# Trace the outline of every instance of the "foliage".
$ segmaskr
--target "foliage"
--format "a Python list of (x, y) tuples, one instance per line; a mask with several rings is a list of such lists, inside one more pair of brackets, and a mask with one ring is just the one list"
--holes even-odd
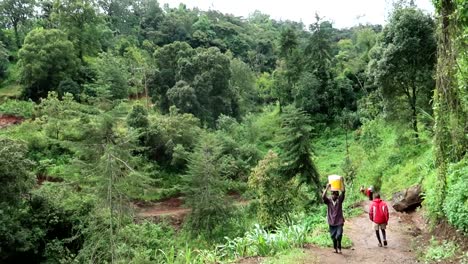
[(116, 251), (116, 254), (119, 262), (136, 263), (140, 263), (144, 262), (148, 263), (153, 262), (163, 262), (163, 256), (160, 250), (170, 248), (172, 242), (170, 238), (174, 235), (173, 230), (166, 226), (145, 221), (145, 222), (137, 224), (129, 224), (120, 229), (116, 236), (117, 243), (121, 245)]
[(79, 58), (83, 61), (84, 55), (95, 55), (95, 51), (99, 48), (99, 37), (102, 31), (98, 31), (98, 27), (99, 19), (96, 13), (93, 1), (87, 0), (81, 0), (77, 1), (73, 0), (65, 0), (58, 2), (54, 2), (52, 13), (50, 17), (52, 23), (59, 26), (58, 28), (67, 34), (69, 38), (73, 43), (76, 50), (78, 58)]
[(101, 53), (99, 58), (95, 61), (93, 65), (97, 72), (96, 89), (103, 89), (100, 96), (106, 97), (106, 96), (110, 99), (125, 99), (128, 95), (128, 74), (124, 67), (123, 59), (113, 55), (110, 53)]
[(441, 219), (442, 215), (438, 214), (444, 206), (444, 201), (447, 191), (450, 187), (447, 180), (449, 164), (461, 161), (466, 155), (466, 151), (468, 144), (466, 136), (467, 99), (466, 88), (466, 68), (467, 63), (466, 48), (466, 43), (461, 36), (466, 36), (467, 7), (465, 2), (446, 0), (444, 1), (434, 1), (440, 15), (439, 23), (438, 42), (438, 55), (436, 79), (436, 89), (434, 95), (434, 111), (435, 121), (434, 128), (435, 160), (437, 168), (437, 176), (434, 183), (441, 198), (435, 201), (434, 210), (431, 211), (433, 218)]
[(468, 188), (468, 158), (465, 157), (463, 160), (456, 164), (451, 165), (448, 170), (447, 197), (445, 197), (443, 211), (447, 218), (450, 223), (457, 228), (466, 234), (468, 231), (468, 204), (467, 202), (468, 198), (466, 192), (466, 188)]
[(271, 233), (263, 229), (259, 225), (255, 225), (254, 229), (246, 233), (243, 237), (239, 237), (232, 239), (226, 237), (226, 243), (219, 248), (223, 256), (228, 259), (235, 259), (240, 257), (255, 256), (271, 256), (294, 247), (299, 247), (305, 244), (307, 235), (309, 231), (308, 227), (300, 224), (288, 226), (282, 226), (277, 229), (275, 233)]
[(145, 129), (149, 127), (148, 113), (146, 109), (141, 105), (134, 105), (132, 109), (127, 118), (127, 123), (129, 127), (134, 128), (141, 129)]
[(4, 114), (8, 114), (28, 118), (32, 117), (34, 108), (34, 103), (30, 101), (22, 101), (18, 100), (8, 99), (0, 105), (0, 113)]
[(457, 252), (458, 246), (452, 241), (447, 241), (445, 240), (442, 242), (437, 241), (433, 236), (430, 241), (430, 243), (423, 257), (422, 258), (426, 263), (434, 261), (439, 262), (443, 260), (449, 259), (455, 256), (456, 250)]
[(320, 185), (319, 174), (312, 159), (312, 149), (310, 145), (312, 125), (304, 111), (301, 109), (297, 109), (292, 107), (285, 110), (281, 117), (281, 140), (279, 144), (280, 151), (280, 174), (288, 180), (298, 177), (299, 184), (306, 183), (313, 186), (317, 195), (320, 189)]
[(30, 171), (33, 165), (31, 161), (27, 159), (27, 149), (25, 145), (19, 142), (4, 138), (0, 138), (0, 165), (1, 177), (0, 182), (2, 186), (0, 193), (0, 203), (5, 205), (8, 204), (13, 204), (21, 200), (22, 196), (29, 192), (33, 184), (33, 179)]
[[(417, 120), (417, 107), (428, 110), (429, 103), (434, 82), (432, 77), (436, 60), (435, 56), (436, 52), (435, 29), (433, 20), (421, 11), (413, 8), (401, 8), (395, 10), (392, 15), (389, 25), (384, 28), (381, 42), (379, 60), (369, 62), (369, 74), (381, 88), (385, 100), (392, 102), (398, 102), (397, 98), (404, 97), (407, 101), (408, 107), (411, 111), (411, 125), (417, 136), (418, 129)], [(391, 108), (391, 103), (387, 105)]]
[(2, 81), (6, 76), (9, 63), (8, 56), (8, 51), (5, 47), (3, 43), (0, 40), (0, 81)]
[(36, 29), (28, 33), (23, 46), (18, 54), (20, 69), (20, 79), (25, 88), (23, 92), (25, 97), (36, 101), (47, 96), (48, 91), (53, 91), (57, 89), (61, 81), (67, 79), (73, 79), (78, 66), (77, 58), (74, 52), (73, 44), (69, 41), (64, 33), (56, 29)]
[(28, 20), (32, 18), (34, 10), (34, 1), (30, 0), (19, 0), (21, 1), (13, 0), (4, 0), (0, 5), (0, 13), (2, 17), (6, 19), (6, 24), (13, 27), (15, 35), (16, 44), (18, 49), (21, 47), (22, 40), (22, 36), (20, 36), (21, 31), (22, 27), (26, 24)]
[(239, 107), (238, 113), (234, 113), (240, 116), (244, 116), (250, 112), (254, 112), (258, 110), (258, 106), (256, 104), (259, 96), (257, 91), (255, 89), (255, 77), (253, 72), (247, 64), (238, 59), (232, 59), (230, 65), (231, 73), (231, 77), (230, 84), (231, 88), (236, 95)]
[(288, 222), (293, 204), (293, 197), (292, 180), (287, 180), (279, 174), (280, 160), (277, 154), (270, 150), (266, 155), (263, 160), (259, 161), (258, 165), (254, 168), (249, 178), (249, 186), (256, 194), (258, 199), (257, 218), (261, 225), (267, 228), (273, 228), (280, 223)]
[(187, 198), (187, 203), (192, 209), (187, 222), (190, 232), (196, 235), (201, 235), (211, 239), (215, 236), (214, 231), (218, 227), (225, 225), (231, 214), (231, 205), (229, 200), (224, 195), (224, 185), (219, 168), (216, 166), (218, 157), (221, 150), (219, 144), (216, 143), (213, 136), (208, 134), (200, 141), (189, 160), (187, 176), (188, 188), (186, 192)]
[(143, 145), (148, 149), (145, 150), (149, 159), (153, 160), (165, 167), (179, 172), (184, 170), (187, 162), (186, 158), (188, 153), (192, 151), (197, 143), (200, 135), (201, 135), (200, 121), (191, 114), (187, 114), (179, 113), (178, 109), (171, 106), (169, 115), (156, 116), (155, 118), (149, 118), (150, 122), (148, 131), (146, 136), (146, 140)]

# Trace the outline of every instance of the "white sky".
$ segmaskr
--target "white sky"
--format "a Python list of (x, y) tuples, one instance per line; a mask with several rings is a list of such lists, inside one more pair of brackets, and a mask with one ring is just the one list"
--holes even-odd
[[(159, 0), (161, 6), (166, 3), (173, 7), (177, 7), (181, 2), (185, 4), (190, 8), (197, 7), (202, 10), (207, 10), (211, 9), (239, 16), (247, 17), (253, 11), (258, 10), (271, 16), (271, 18), (278, 20), (286, 20), (301, 21), (307, 26), (315, 21), (315, 13), (317, 12), (321, 18), (323, 17), (334, 22), (334, 26), (338, 28), (349, 27), (360, 23), (364, 24), (368, 22), (374, 24), (384, 24), (389, 12), (392, 7), (393, 0), (187, 0)], [(416, 5), (427, 12), (433, 14), (434, 9), (430, 0), (414, 0)]]

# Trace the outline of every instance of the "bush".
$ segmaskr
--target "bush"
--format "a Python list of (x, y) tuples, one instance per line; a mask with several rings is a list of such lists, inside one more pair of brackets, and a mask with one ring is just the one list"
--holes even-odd
[(448, 259), (453, 257), (458, 248), (453, 241), (446, 241), (440, 242), (435, 239), (432, 236), (430, 243), (430, 244), (426, 250), (425, 254), (423, 255), (423, 259), (426, 263), (434, 261), (440, 262), (440, 261)]
[(468, 194), (466, 190), (468, 189), (468, 157), (467, 157), (459, 163), (451, 165), (448, 172), (448, 184), (447, 195), (444, 203), (443, 210), (449, 222), (456, 227), (461, 230), (466, 234), (468, 233)]
[(271, 151), (258, 164), (253, 170), (249, 178), (249, 187), (257, 194), (258, 202), (257, 217), (262, 226), (269, 228), (274, 228), (279, 223), (283, 223), (288, 221), (293, 207), (293, 194), (292, 182), (284, 179), (278, 172), (280, 161), (277, 154)]
[(119, 258), (119, 263), (161, 263), (164, 257), (159, 249), (165, 250), (169, 248), (173, 241), (173, 230), (157, 224), (145, 221), (145, 222), (138, 224), (130, 224), (122, 228), (116, 235), (116, 243), (117, 245), (116, 254)]
[(32, 117), (33, 112), (35, 104), (31, 101), (24, 101), (11, 99), (7, 99), (6, 101), (1, 104), (0, 105), (0, 114), (6, 114), (24, 117), (24, 118), (28, 118)]

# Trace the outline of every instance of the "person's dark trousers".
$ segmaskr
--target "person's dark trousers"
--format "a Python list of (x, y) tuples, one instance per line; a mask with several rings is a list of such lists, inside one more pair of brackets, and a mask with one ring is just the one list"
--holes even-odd
[(334, 245), (335, 252), (341, 252), (341, 245), (343, 230), (343, 225), (335, 226), (331, 226), (330, 224), (329, 229), (330, 227), (330, 232), (331, 238), (333, 242), (333, 247)]
[[(376, 232), (376, 236), (379, 242), (379, 244), (383, 244), (382, 243), (380, 235), (379, 230), (374, 231)], [(385, 240), (386, 242), (386, 234), (385, 229), (381, 229), (384, 242)]]

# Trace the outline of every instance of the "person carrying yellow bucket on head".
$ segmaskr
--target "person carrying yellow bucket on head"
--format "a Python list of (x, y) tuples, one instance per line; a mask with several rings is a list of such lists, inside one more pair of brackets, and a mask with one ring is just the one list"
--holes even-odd
[[(334, 246), (335, 252), (341, 254), (341, 242), (343, 234), (343, 226), (345, 221), (343, 215), (342, 205), (345, 198), (345, 187), (343, 177), (336, 175), (331, 175), (328, 177), (329, 181), (326, 188), (323, 192), (322, 197), (323, 201), (327, 206), (327, 220), (329, 225), (329, 229), (332, 241)], [(327, 197), (327, 190), (331, 190), (332, 197)], [(338, 193), (341, 191), (341, 194)]]

